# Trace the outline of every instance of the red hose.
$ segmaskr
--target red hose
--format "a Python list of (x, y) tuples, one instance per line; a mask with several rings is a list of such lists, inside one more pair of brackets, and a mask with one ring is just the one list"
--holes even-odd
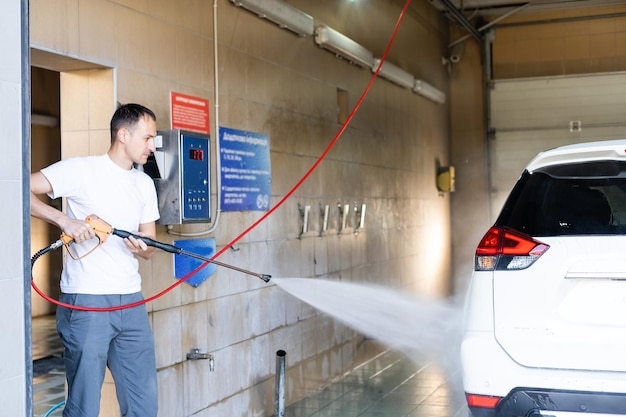
[[(241, 239), (278, 209), (302, 184), (313, 172), (324, 159), (339, 139), (351, 121), (364, 100), (376, 79), (394, 41), (402, 21), (412, 0), (407, 0), (396, 23), (392, 35), (380, 60), (379, 64), (362, 94), (338, 132), (322, 154), (290, 191), (275, 205), (256, 221), (210, 258), (212, 260), (218, 257), (229, 248)], [(81, 306), (69, 305), (53, 299), (42, 292), (31, 279), (31, 284), (34, 290), (41, 296), (48, 301), (56, 305), (77, 310), (102, 312), (105, 311), (112, 311), (134, 307), (150, 302), (162, 296), (190, 278), (190, 277), (209, 264), (209, 262), (205, 262), (198, 267), (161, 292), (141, 301), (129, 304), (119, 306), (104, 308), (94, 308)]]
[(37, 287), (33, 278), (31, 281), (32, 288), (44, 299), (58, 306), (64, 307), (76, 310), (101, 312), (112, 311), (135, 307), (152, 301), (164, 295), (168, 292), (172, 290), (183, 282), (187, 280), (196, 273), (207, 265), (210, 262), (205, 262), (173, 284), (169, 287), (155, 295), (143, 300), (133, 303), (119, 306), (98, 308), (72, 305), (56, 300), (50, 297)]

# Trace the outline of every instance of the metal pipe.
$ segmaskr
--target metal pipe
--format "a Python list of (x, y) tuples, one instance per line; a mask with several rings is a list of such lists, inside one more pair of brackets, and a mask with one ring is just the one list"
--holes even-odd
[(212, 132), (211, 136), (214, 140), (216, 151), (215, 165), (216, 179), (216, 204), (215, 219), (212, 226), (208, 229), (197, 232), (182, 232), (174, 231), (172, 225), (167, 225), (167, 233), (172, 235), (186, 237), (194, 237), (207, 235), (213, 233), (217, 228), (220, 221), (221, 209), (221, 147), (219, 137), (220, 116), (219, 111), (220, 102), (219, 97), (219, 75), (218, 52), (218, 4), (218, 0), (214, 0), (213, 5), (213, 62), (214, 96), (214, 116), (212, 126)]
[(597, 15), (575, 16), (559, 18), (548, 19), (528, 21), (515, 22), (499, 24), (495, 25), (499, 28), (503, 27), (526, 26), (546, 24), (567, 23), (600, 19), (607, 19), (622, 18), (626, 16), (626, 13), (622, 12), (618, 13), (610, 13)]
[[(491, 95), (490, 91), (492, 87), (492, 56), (491, 51), (492, 45), (495, 35), (494, 29), (489, 29), (486, 33), (481, 44), (483, 67), (482, 81), (483, 89), (483, 118), (485, 137), (485, 150), (487, 186), (487, 195), (491, 197), (493, 182), (491, 168), (492, 146), (493, 134), (491, 122)], [(490, 201), (487, 208), (488, 222), (491, 222), (493, 218), (493, 211), (492, 204)]]
[(194, 258), (220, 266), (228, 268), (245, 274), (257, 277), (267, 283), (271, 280), (271, 275), (259, 273), (254, 272), (237, 267), (233, 265), (227, 264), (208, 258), (202, 256), (194, 253), (189, 252), (179, 248), (178, 254), (179, 254)]
[(278, 350), (276, 353), (276, 364), (275, 387), (275, 412), (274, 417), (284, 417), (285, 413), (285, 364), (286, 352), (283, 350)]
[[(492, 26), (496, 25), (498, 23), (502, 20), (522, 10), (526, 7), (532, 3), (526, 3), (502, 15), (482, 26), (477, 29), (479, 33), (480, 33)], [(473, 35), (468, 34), (450, 43), (448, 46), (451, 47), (466, 40)]]
[(480, 42), (481, 40), (481, 35), (478, 31), (463, 15), (459, 10), (457, 10), (453, 3), (449, 0), (439, 0), (453, 16), (457, 21), (460, 24), (477, 40)]
[[(31, 149), (31, 80), (30, 73), (31, 69), (30, 48), (30, 13), (28, 0), (22, 0), (13, 4), (19, 3), (21, 38), (20, 36), (21, 62), (20, 92), (21, 96), (21, 131), (22, 178), (24, 178), (22, 185), (22, 252), (23, 256), (22, 263), (24, 302), (23, 300), (24, 348), (25, 371), (24, 380), (25, 388), (24, 411), (26, 416), (32, 416), (34, 412), (34, 402), (32, 348), (32, 306), (30, 284), (32, 276), (32, 270), (28, 261), (28, 255), (30, 251), (31, 240), (30, 229), (30, 197)], [(10, 41), (5, 42), (5, 46), (15, 39), (11, 37)]]

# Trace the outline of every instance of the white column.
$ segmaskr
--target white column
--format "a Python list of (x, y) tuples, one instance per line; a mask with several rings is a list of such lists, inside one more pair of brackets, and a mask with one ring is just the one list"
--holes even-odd
[(2, 64), (0, 68), (0, 141), (2, 148), (0, 155), (0, 193), (3, 202), (0, 206), (0, 228), (5, 240), (0, 255), (0, 329), (2, 336), (0, 347), (0, 400), (3, 416), (32, 416), (32, 410), (30, 320), (29, 267), (30, 249), (28, 229), (29, 221), (29, 204), (24, 191), (29, 182), (26, 173), (30, 172), (29, 131), (29, 111), (30, 103), (28, 91), (28, 0), (3, 0), (0, 4), (0, 50), (2, 54)]

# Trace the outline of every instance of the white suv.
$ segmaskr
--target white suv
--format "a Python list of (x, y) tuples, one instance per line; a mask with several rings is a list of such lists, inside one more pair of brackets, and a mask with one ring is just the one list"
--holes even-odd
[(514, 187), (495, 223), (484, 236), (476, 250), (474, 271), (466, 299), (464, 332), (461, 350), (463, 382), (471, 415), (475, 417), (517, 417), (521, 416), (590, 417), (626, 416), (626, 139), (566, 146), (540, 153), (530, 162)]

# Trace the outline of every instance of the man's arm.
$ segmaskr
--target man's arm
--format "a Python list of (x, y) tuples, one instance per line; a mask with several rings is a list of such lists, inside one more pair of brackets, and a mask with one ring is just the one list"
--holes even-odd
[(53, 188), (47, 178), (40, 172), (31, 174), (30, 183), (30, 195), (31, 215), (36, 218), (40, 219), (57, 226), (66, 234), (73, 237), (76, 242), (80, 242), (88, 240), (95, 236), (95, 232), (91, 226), (85, 221), (71, 218), (61, 211), (45, 203), (37, 196), (52, 192)]

